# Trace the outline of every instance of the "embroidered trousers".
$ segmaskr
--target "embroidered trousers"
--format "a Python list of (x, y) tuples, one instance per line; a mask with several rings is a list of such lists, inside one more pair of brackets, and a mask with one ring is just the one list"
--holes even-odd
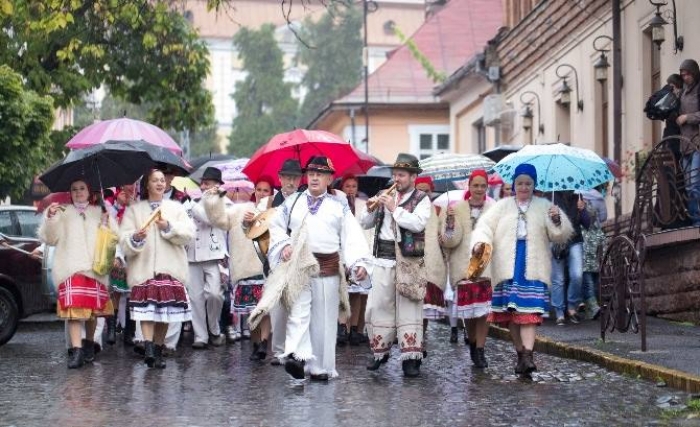
[(220, 331), (219, 320), (223, 306), (224, 296), (224, 288), (222, 284), (217, 260), (201, 262), (193, 262), (189, 263), (189, 280), (186, 286), (190, 299), (192, 314), (192, 323), (194, 334), (194, 341), (199, 342), (208, 343), (209, 339), (209, 332), (213, 335), (219, 335)]
[(337, 322), (339, 307), (339, 290), (340, 278), (336, 276), (330, 277), (318, 277), (311, 280), (310, 285), (301, 292), (289, 313), (286, 325), (286, 331), (285, 350), (283, 356), (287, 356), (293, 353), (296, 360), (303, 360), (307, 362), (307, 370), (311, 375), (328, 374), (331, 378), (339, 375), (335, 369)]
[(397, 293), (395, 285), (395, 267), (387, 267), (375, 265), (372, 274), (372, 288), (369, 294), (365, 318), (370, 340), (371, 349), (376, 359), (381, 359), (384, 355), (389, 353), (393, 343), (397, 338), (400, 351), (400, 360), (415, 359), (422, 359), (423, 335), (422, 323), (423, 313), (423, 302), (410, 300)]

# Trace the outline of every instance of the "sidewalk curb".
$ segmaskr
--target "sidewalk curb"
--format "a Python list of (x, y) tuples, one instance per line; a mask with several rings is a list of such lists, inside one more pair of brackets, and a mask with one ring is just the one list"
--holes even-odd
[[(600, 366), (615, 372), (645, 379), (653, 382), (664, 381), (667, 386), (692, 393), (700, 393), (700, 376), (644, 362), (617, 356), (601, 351), (585, 347), (570, 345), (537, 335), (535, 345), (535, 351), (541, 352), (557, 356), (596, 364)], [(491, 325), (489, 331), (489, 336), (511, 342), (509, 330)]]

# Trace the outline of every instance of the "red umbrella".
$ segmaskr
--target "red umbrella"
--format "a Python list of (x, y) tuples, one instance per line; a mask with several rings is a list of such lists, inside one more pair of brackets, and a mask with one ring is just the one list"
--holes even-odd
[(316, 130), (303, 130), (299, 129), (286, 133), (278, 134), (255, 152), (242, 172), (254, 182), (263, 176), (269, 176), (275, 181), (275, 185), (279, 185), (278, 173), (284, 161), (291, 158), (298, 159), (303, 167), (311, 157), (320, 155), (328, 157), (334, 165), (336, 177), (348, 173), (363, 173), (376, 164), (376, 160), (372, 157), (355, 149), (352, 145), (332, 133)]
[(606, 157), (602, 157), (608, 167), (608, 168), (612, 174), (615, 178), (621, 178), (622, 176), (622, 170), (619, 164), (615, 162), (615, 161), (611, 159)]
[(44, 197), (39, 203), (37, 207), (37, 212), (41, 213), (52, 203), (67, 204), (71, 204), (72, 200), (69, 192), (58, 192), (54, 193), (51, 193)]

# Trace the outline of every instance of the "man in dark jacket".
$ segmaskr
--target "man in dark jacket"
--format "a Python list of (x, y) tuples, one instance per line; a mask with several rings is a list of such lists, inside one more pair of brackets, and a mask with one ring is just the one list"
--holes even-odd
[(700, 68), (697, 62), (691, 59), (685, 59), (680, 66), (680, 74), (684, 84), (680, 99), (680, 108), (679, 115), (676, 121), (680, 128), (680, 135), (688, 139), (681, 140), (681, 147), (683, 154), (682, 164), (685, 176), (686, 190), (688, 197), (688, 213), (692, 220), (694, 226), (700, 226), (700, 153), (696, 148), (700, 140), (699, 134), (700, 130)]

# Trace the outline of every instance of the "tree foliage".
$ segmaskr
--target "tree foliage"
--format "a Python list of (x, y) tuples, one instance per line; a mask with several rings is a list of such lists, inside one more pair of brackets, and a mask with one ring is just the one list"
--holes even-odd
[(296, 120), (298, 105), (291, 95), (292, 84), (284, 82), (283, 54), (274, 37), (274, 25), (266, 24), (258, 30), (243, 28), (234, 37), (234, 43), (238, 51), (247, 75), (243, 81), (236, 84), (236, 90), (233, 96), (238, 113), (234, 120), (228, 151), (238, 156), (249, 156), (259, 147), (276, 134), (291, 130)]
[(115, 96), (136, 104), (153, 103), (147, 120), (163, 128), (184, 129), (195, 129), (206, 126), (213, 121), (213, 107), (211, 95), (203, 86), (209, 69), (208, 51), (206, 45), (169, 0), (84, 0), (49, 0), (37, 1), (15, 0), (0, 0), (0, 20), (3, 30), (0, 34), (0, 62), (8, 65), (26, 79), (27, 88), (42, 94), (51, 94), (58, 106), (69, 106), (78, 102), (84, 94), (104, 83)]
[(14, 199), (20, 199), (32, 180), (37, 171), (48, 164), (51, 147), (50, 137), (53, 120), (53, 100), (47, 96), (41, 96), (34, 92), (26, 89), (20, 75), (5, 65), (1, 65), (0, 70), (0, 146), (2, 150), (0, 157), (0, 199), (10, 196)]
[(297, 59), (309, 68), (302, 80), (302, 85), (306, 87), (307, 94), (301, 106), (299, 123), (303, 127), (310, 123), (327, 104), (341, 97), (359, 84), (362, 76), (362, 41), (361, 37), (362, 19), (361, 11), (352, 3), (337, 2), (328, 6), (327, 12), (315, 23), (307, 17), (300, 33), (301, 40), (309, 41), (314, 46), (306, 46), (300, 42)]

